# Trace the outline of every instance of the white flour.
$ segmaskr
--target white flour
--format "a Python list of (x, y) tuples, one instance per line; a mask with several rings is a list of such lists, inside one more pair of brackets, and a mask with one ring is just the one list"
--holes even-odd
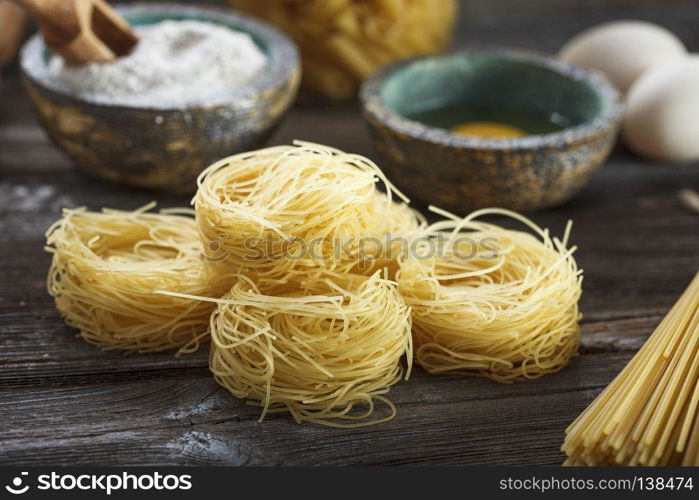
[(93, 63), (81, 66), (68, 66), (60, 56), (54, 56), (49, 63), (49, 73), (79, 95), (100, 103), (130, 106), (145, 106), (153, 108), (181, 108), (194, 105), (204, 105), (224, 103), (235, 90), (251, 78), (253, 74), (266, 64), (266, 58), (264, 54), (247, 34), (209, 23), (197, 21), (165, 21), (155, 25), (134, 28), (140, 39), (132, 53), (111, 63)]

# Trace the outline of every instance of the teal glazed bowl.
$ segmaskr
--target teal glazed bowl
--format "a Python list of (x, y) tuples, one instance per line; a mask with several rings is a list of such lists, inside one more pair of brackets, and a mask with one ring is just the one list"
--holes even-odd
[[(489, 206), (497, 206), (522, 211), (532, 211), (562, 204), (576, 195), (588, 182), (609, 154), (616, 140), (623, 113), (619, 93), (603, 76), (543, 55), (513, 51), (464, 51), (451, 54), (402, 62), (379, 71), (363, 84), (360, 94), (364, 114), (383, 167), (396, 184), (417, 201), (438, 206), (459, 213)], [(512, 138), (487, 138), (453, 133), (450, 128), (466, 121), (482, 120), (485, 115), (488, 121), (521, 125), (529, 135)]]
[(267, 56), (267, 64), (240, 87), (213, 104), (178, 108), (125, 106), (105, 104), (80, 95), (52, 77), (47, 68), (50, 55), (40, 35), (36, 35), (25, 44), (20, 55), (22, 79), (40, 121), (54, 142), (87, 174), (119, 183), (177, 193), (193, 193), (196, 188), (196, 178), (203, 169), (220, 158), (255, 148), (263, 144), (276, 127), (296, 96), (300, 78), (300, 60), (294, 43), (275, 28), (227, 9), (162, 3), (145, 3), (117, 7), (121, 14), (134, 26), (152, 24), (165, 20), (197, 20), (222, 25), (248, 34)]

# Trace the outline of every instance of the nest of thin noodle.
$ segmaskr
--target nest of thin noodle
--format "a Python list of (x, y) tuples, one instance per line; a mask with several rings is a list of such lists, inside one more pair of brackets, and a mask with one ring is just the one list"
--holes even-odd
[[(298, 283), (275, 284), (265, 290), (243, 275), (227, 295), (218, 301), (218, 306), (211, 318), (211, 345), (210, 367), (217, 381), (235, 396), (263, 408), (260, 421), (270, 412), (289, 412), (298, 422), (307, 421), (338, 427), (353, 427), (380, 423), (395, 416), (395, 406), (384, 396), (403, 374), (409, 375), (412, 356), (410, 311), (397, 290), (396, 284), (381, 277), (380, 271), (369, 277), (358, 275), (340, 275), (319, 271)], [(388, 414), (374, 417), (377, 401), (389, 406)], [(407, 372), (400, 363), (405, 355)]]
[[(319, 267), (338, 274), (356, 273), (370, 275), (379, 269), (396, 270), (398, 256), (423, 220), (404, 203), (394, 201), (394, 196), (402, 197), (375, 164), (366, 158), (320, 145), (298, 142), (293, 146), (277, 146), (237, 155), (222, 160), (207, 168), (198, 179), (198, 191), (193, 201), (198, 225), (209, 261), (222, 263), (225, 267), (254, 273), (259, 284), (297, 279)], [(377, 190), (378, 183), (383, 183), (386, 193)]]
[[(561, 369), (577, 351), (579, 343), (579, 302), (582, 277), (572, 256), (575, 249), (566, 247), (570, 225), (561, 241), (515, 212), (497, 209), (483, 209), (475, 212), (463, 219), (438, 211), (449, 218), (423, 229), (412, 252), (401, 259), (397, 278), (400, 292), (413, 311), (413, 329), (416, 361), (431, 373), (451, 372), (488, 377), (501, 383), (523, 378), (535, 378)], [(478, 220), (487, 215), (507, 216), (523, 223), (533, 233), (511, 230)]]
[(179, 213), (145, 213), (153, 204), (132, 212), (105, 209), (101, 212), (92, 212), (82, 208), (64, 210), (63, 217), (47, 230), (47, 251), (53, 254), (47, 281), (48, 290), (55, 300), (56, 307), (69, 325), (78, 329), (82, 339), (107, 349), (147, 352), (177, 349), (181, 352), (194, 352), (202, 340), (207, 339), (209, 319), (215, 304), (179, 297), (155, 294), (155, 291), (163, 290), (206, 297), (219, 297), (228, 291), (233, 281), (232, 275), (214, 274), (202, 257), (203, 250), (191, 211), (183, 208)]

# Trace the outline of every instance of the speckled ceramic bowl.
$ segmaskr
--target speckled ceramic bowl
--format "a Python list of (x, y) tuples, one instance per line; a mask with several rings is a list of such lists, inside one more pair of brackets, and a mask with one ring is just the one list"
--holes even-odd
[[(538, 54), (510, 51), (463, 52), (419, 59), (391, 66), (374, 75), (364, 83), (361, 93), (364, 115), (370, 126), (375, 146), (382, 159), (381, 165), (393, 181), (416, 200), (461, 213), (487, 206), (498, 206), (524, 211), (530, 211), (561, 204), (577, 194), (587, 183), (614, 146), (623, 112), (619, 94), (602, 75)], [(565, 117), (560, 130), (510, 139), (492, 139), (455, 134), (444, 128), (429, 125), (414, 118), (433, 108), (466, 109), (472, 107), (492, 109), (500, 108), (540, 116)]]
[(102, 104), (80, 97), (50, 76), (47, 70), (47, 63), (50, 56), (40, 36), (36, 35), (23, 46), (20, 59), (23, 81), (41, 122), (55, 143), (71, 157), (80, 169), (91, 175), (126, 184), (175, 192), (191, 193), (196, 189), (195, 178), (205, 167), (222, 157), (257, 147), (265, 141), (295, 98), (300, 78), (300, 67), (298, 53), (293, 43), (276, 29), (226, 9), (198, 7), (174, 4), (149, 3), (120, 6), (119, 11), (134, 25), (153, 24), (166, 19), (193, 19), (215, 23), (248, 33), (268, 57), (268, 63), (237, 91), (214, 105), (188, 107), (183, 109), (132, 107)]

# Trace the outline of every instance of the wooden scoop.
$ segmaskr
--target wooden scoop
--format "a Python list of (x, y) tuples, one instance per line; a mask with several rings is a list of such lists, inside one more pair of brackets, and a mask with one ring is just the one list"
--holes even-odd
[(48, 47), (60, 55), (70, 64), (82, 64), (92, 62), (108, 62), (129, 53), (139, 41), (126, 21), (111, 7), (103, 0), (11, 0), (25, 7), (30, 14), (35, 19)]

